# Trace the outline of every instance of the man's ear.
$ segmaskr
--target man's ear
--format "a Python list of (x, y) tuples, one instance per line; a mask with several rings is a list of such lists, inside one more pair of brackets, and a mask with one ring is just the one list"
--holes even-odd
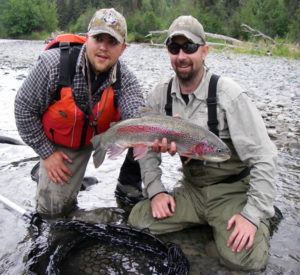
[(127, 44), (125, 42), (122, 46), (121, 55), (122, 55), (127, 46)]
[(203, 51), (202, 56), (203, 61), (204, 61), (209, 51), (209, 47), (206, 43), (203, 47)]

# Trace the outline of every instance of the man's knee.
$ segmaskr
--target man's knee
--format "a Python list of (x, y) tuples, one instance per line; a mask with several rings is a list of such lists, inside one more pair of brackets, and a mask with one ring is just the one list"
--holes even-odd
[(77, 202), (76, 198), (74, 199), (65, 199), (55, 194), (52, 194), (51, 189), (47, 189), (49, 190), (38, 190), (38, 192), (36, 198), (36, 211), (40, 214), (51, 217), (62, 216), (67, 216), (70, 212), (76, 208)]
[(128, 223), (132, 226), (136, 228), (141, 229), (149, 228), (152, 223), (153, 223), (153, 219), (151, 211), (151, 204), (150, 200), (146, 199), (137, 203), (132, 209), (129, 216), (128, 221)]
[(232, 270), (251, 271), (258, 271), (264, 269), (266, 266), (268, 258), (268, 249), (259, 249), (256, 251), (252, 250), (252, 252), (244, 254), (240, 252), (232, 252), (230, 247), (229, 249), (228, 247), (229, 252), (224, 255), (220, 255), (220, 263), (225, 266)]
[(260, 227), (255, 236), (255, 239), (252, 247), (248, 250), (244, 249), (240, 252), (232, 252), (232, 247), (227, 247), (225, 243), (217, 245), (218, 253), (219, 251), (220, 263), (233, 270), (254, 271), (258, 271), (264, 269), (266, 266), (268, 258), (269, 246), (269, 229), (265, 224), (261, 223)]

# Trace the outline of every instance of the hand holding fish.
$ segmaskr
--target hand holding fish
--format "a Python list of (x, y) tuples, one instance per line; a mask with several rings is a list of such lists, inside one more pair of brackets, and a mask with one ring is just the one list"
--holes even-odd
[(159, 139), (155, 139), (155, 140), (152, 147), (153, 151), (160, 153), (158, 152), (164, 153), (168, 151), (171, 156), (175, 155), (177, 151), (177, 147), (175, 142), (171, 141), (168, 149), (168, 142), (167, 138), (163, 138), (160, 144)]
[[(177, 147), (175, 142), (173, 141), (170, 142), (170, 145), (168, 149), (168, 142), (167, 138), (163, 138), (160, 144), (159, 139), (155, 139), (155, 140), (152, 147), (153, 151), (160, 153), (158, 152), (164, 153), (168, 151), (171, 156), (175, 155), (177, 151)], [(177, 118), (179, 119), (181, 117), (177, 114), (172, 117)]]
[(251, 248), (253, 244), (255, 235), (257, 230), (257, 227), (245, 218), (239, 214), (232, 216), (231, 218), (228, 222), (227, 230), (230, 230), (234, 224), (234, 228), (229, 237), (227, 244), (228, 247), (232, 246), (232, 250), (233, 252), (238, 251), (236, 252), (241, 252), (244, 247), (247, 250)]
[(170, 195), (165, 193), (159, 193), (152, 198), (151, 203), (152, 215), (154, 218), (161, 219), (173, 216), (173, 214), (175, 211), (175, 202), (174, 198)]

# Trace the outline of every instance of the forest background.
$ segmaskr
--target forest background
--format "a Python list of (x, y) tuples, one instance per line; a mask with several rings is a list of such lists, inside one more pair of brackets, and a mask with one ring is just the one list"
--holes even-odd
[(96, 9), (113, 7), (124, 15), (128, 22), (128, 42), (150, 42), (146, 36), (149, 31), (167, 29), (171, 22), (180, 15), (190, 14), (197, 18), (203, 25), (206, 32), (221, 34), (246, 41), (253, 39), (249, 33), (242, 30), (241, 24), (246, 24), (279, 41), (296, 44), (300, 43), (300, 9), (298, 0), (177, 0), (108, 0), (104, 1), (94, 0), (0, 0), (0, 38), (15, 38), (44, 39), (56, 30), (75, 33), (85, 33), (89, 22)]

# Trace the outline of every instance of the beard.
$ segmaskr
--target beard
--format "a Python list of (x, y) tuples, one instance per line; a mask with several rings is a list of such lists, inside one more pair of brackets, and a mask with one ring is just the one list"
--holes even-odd
[[(179, 80), (184, 83), (184, 82), (188, 82), (197, 77), (197, 76), (200, 72), (200, 70), (197, 70), (193, 68), (193, 64), (186, 62), (181, 62), (179, 61), (175, 63), (175, 67), (174, 70)], [(186, 66), (191, 66), (189, 71), (181, 71), (180, 68), (182, 66)]]

